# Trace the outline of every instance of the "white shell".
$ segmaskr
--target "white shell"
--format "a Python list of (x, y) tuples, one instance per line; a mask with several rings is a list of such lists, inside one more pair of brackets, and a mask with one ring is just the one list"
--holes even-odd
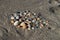
[(27, 13), (24, 13), (25, 16)]
[(35, 22), (35, 20), (32, 20), (32, 22)]
[(43, 24), (46, 24), (46, 22), (43, 22)]
[(29, 23), (28, 26), (29, 29), (31, 27)]
[(12, 19), (14, 19), (13, 15), (11, 18)]
[(33, 12), (35, 16), (37, 14)]
[(22, 16), (22, 12), (21, 11), (20, 16)]
[(14, 13), (14, 17), (18, 16), (16, 15), (18, 14)]
[(16, 19), (19, 19), (19, 16), (16, 16)]
[(26, 14), (29, 16), (32, 14), (30, 13)]
[(30, 21), (28, 19), (25, 21)]
[(11, 23), (14, 23), (13, 19), (12, 21), (11, 19)]
[(48, 23), (45, 24), (48, 25)]
[(15, 21), (14, 26), (17, 26), (18, 25), (18, 21)]
[(28, 30), (31, 30), (29, 27)]
[(34, 27), (31, 28), (34, 30)]
[(20, 25), (22, 26), (26, 24), (24, 23), (23, 21)]
[(20, 22), (23, 20), (19, 19)]
[(36, 15), (35, 12), (34, 15)]

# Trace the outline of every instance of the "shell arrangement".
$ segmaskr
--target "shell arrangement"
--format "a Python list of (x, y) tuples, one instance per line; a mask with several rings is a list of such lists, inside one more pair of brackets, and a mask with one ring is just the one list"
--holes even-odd
[(37, 13), (32, 12), (28, 10), (26, 10), (26, 11), (14, 13), (15, 14), (11, 14), (11, 24), (15, 26), (16, 27), (24, 29), (33, 30), (36, 28), (41, 28), (48, 25), (48, 21), (44, 20), (43, 21), (40, 15), (38, 16), (37, 17)]

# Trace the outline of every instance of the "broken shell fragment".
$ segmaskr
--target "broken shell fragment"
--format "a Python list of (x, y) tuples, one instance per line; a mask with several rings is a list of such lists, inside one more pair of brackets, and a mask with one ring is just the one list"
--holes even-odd
[(43, 24), (40, 24), (40, 28), (44, 27), (43, 26)]

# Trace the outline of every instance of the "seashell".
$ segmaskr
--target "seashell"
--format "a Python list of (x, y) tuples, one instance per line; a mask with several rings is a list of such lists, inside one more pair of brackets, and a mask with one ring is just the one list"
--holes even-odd
[(19, 19), (19, 16), (16, 16), (16, 19)]
[(13, 15), (11, 18), (12, 19), (14, 19)]
[(26, 29), (26, 26), (24, 22), (23, 22), (19, 25), (22, 26), (23, 29)]
[(11, 20), (12, 25), (14, 22), (14, 20)]
[(17, 26), (18, 25), (18, 21), (15, 21), (14, 24), (14, 26)]
[(31, 30), (31, 28), (28, 28), (28, 30)]
[(40, 20), (40, 18), (37, 18), (37, 20)]
[(32, 30), (34, 30), (34, 27), (32, 27)]
[(19, 23), (20, 22), (23, 20), (19, 19)]
[(24, 15), (28, 14), (24, 12)]
[(16, 15), (18, 14), (14, 13), (14, 17), (18, 16)]

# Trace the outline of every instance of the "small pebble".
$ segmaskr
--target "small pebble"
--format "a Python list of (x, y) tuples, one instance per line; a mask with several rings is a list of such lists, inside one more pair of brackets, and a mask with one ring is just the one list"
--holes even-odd
[(19, 23), (20, 22), (23, 20), (19, 19)]
[(35, 22), (35, 20), (32, 20), (32, 22)]
[(18, 14), (14, 13), (14, 17), (18, 16), (16, 15)]
[(15, 21), (14, 24), (14, 26), (17, 26), (18, 25), (18, 21)]
[(25, 16), (27, 13), (24, 13)]
[(19, 16), (16, 16), (16, 19), (19, 19)]
[(37, 20), (40, 20), (40, 18), (37, 18)]
[(43, 22), (43, 24), (46, 24), (46, 22)]

